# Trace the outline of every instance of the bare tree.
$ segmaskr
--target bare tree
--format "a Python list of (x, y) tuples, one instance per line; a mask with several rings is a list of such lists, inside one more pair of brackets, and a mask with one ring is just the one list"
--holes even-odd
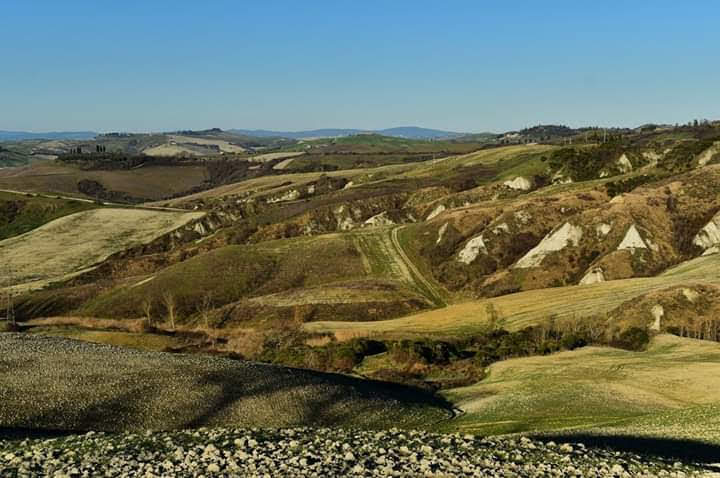
[(162, 296), (163, 303), (165, 306), (167, 312), (168, 320), (170, 321), (171, 329), (175, 330), (176, 307), (177, 307), (176, 301), (173, 293), (169, 291), (165, 291)]
[(196, 308), (200, 316), (203, 320), (204, 325), (207, 331), (210, 329), (209, 319), (210, 313), (213, 307), (212, 292), (206, 292), (203, 296), (200, 302), (196, 303)]
[(0, 286), (5, 285), (6, 289), (0, 296), (0, 307), (4, 307), (5, 317), (6, 321), (14, 327), (16, 324), (16, 320), (14, 312), (14, 301), (13, 292), (10, 287), (12, 278), (14, 275), (14, 270), (7, 264), (0, 269)]
[(492, 302), (488, 301), (485, 308), (488, 325), (490, 331), (494, 331), (499, 330), (504, 328), (505, 324), (505, 319), (501, 318), (496, 308)]
[(152, 308), (152, 299), (148, 296), (143, 300), (142, 305), (143, 313), (148, 325), (152, 326), (152, 318), (151, 314)]
[(201, 300), (196, 304), (196, 308), (201, 318), (202, 318), (207, 336), (212, 338), (212, 343), (215, 347), (215, 336), (210, 334), (210, 328), (209, 317), (213, 307), (212, 292), (205, 292)]

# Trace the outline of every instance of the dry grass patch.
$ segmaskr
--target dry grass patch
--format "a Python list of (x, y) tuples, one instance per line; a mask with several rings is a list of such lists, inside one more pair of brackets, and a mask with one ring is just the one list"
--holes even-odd
[(29, 290), (41, 288), (52, 282), (66, 279), (90, 269), (112, 254), (133, 246), (149, 242), (183, 225), (193, 219), (201, 217), (204, 213), (180, 213), (130, 209), (108, 209), (85, 211), (60, 218), (22, 235), (0, 241), (0, 262), (6, 265), (12, 273), (0, 279), (0, 287), (13, 287), (19, 290)]
[(698, 258), (679, 265), (656, 277), (619, 280), (584, 286), (572, 286), (534, 290), (483, 300), (467, 302), (391, 320), (368, 322), (311, 322), (304, 325), (305, 331), (319, 333), (326, 332), (335, 333), (342, 332), (350, 336), (360, 336), (374, 334), (379, 336), (446, 335), (462, 335), (480, 332), (487, 327), (487, 314), (488, 304), (492, 304), (507, 330), (513, 331), (542, 322), (552, 316), (560, 318), (579, 318), (605, 314), (627, 301), (652, 291), (660, 290), (680, 285), (687, 282), (720, 284), (720, 254)]

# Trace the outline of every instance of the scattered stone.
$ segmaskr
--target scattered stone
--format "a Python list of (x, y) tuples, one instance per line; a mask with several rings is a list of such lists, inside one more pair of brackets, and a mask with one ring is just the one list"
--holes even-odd
[(472, 435), (446, 435), (415, 431), (390, 430), (381, 432), (323, 428), (272, 429), (204, 429), (155, 433), (149, 437), (138, 433), (77, 435), (48, 439), (0, 440), (0, 468), (2, 476), (206, 476), (294, 476), (351, 476), (355, 477), (392, 476), (558, 477), (563, 476), (613, 477), (704, 476), (700, 467), (680, 462), (674, 463), (633, 454), (566, 443), (558, 445), (524, 437), (510, 439), (494, 437), (479, 439)]

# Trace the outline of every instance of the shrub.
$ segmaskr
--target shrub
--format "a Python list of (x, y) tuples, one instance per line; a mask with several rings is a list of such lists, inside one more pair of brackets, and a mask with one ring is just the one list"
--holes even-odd
[(650, 338), (648, 333), (645, 329), (638, 327), (631, 327), (621, 332), (610, 344), (616, 347), (636, 351), (644, 350), (648, 343)]

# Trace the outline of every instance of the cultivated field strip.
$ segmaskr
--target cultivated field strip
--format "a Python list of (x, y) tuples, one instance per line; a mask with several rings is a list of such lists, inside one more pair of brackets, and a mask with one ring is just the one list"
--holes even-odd
[(305, 325), (306, 330), (314, 332), (329, 332), (342, 331), (348, 336), (408, 334), (429, 335), (455, 335), (481, 331), (487, 324), (487, 314), (488, 304), (492, 304), (508, 330), (518, 330), (554, 316), (559, 318), (572, 317), (580, 318), (606, 313), (627, 301), (647, 293), (687, 283), (699, 283), (720, 284), (720, 255), (712, 255), (691, 260), (676, 267), (659, 276), (648, 278), (639, 278), (611, 281), (585, 286), (572, 286), (526, 291), (490, 299), (467, 302), (391, 320), (371, 322), (311, 322)]
[(135, 245), (146, 243), (181, 226), (194, 219), (202, 217), (204, 213), (192, 212), (184, 213), (131, 209), (102, 208), (76, 213), (57, 219), (24, 234), (0, 241), (0, 262), (6, 271), (0, 279), (0, 287), (11, 287), (22, 290), (38, 289), (51, 282), (67, 278), (87, 270), (113, 254)]

